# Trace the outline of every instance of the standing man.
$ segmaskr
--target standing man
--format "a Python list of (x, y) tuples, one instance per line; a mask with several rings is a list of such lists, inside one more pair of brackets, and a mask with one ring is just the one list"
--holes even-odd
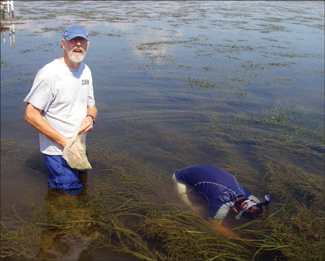
[(84, 185), (79, 176), (79, 170), (71, 169), (62, 156), (63, 149), (68, 141), (79, 128), (79, 135), (84, 135), (92, 130), (97, 114), (97, 109), (95, 104), (91, 72), (87, 65), (82, 62), (89, 47), (89, 37), (85, 28), (78, 25), (73, 25), (66, 28), (63, 33), (63, 38), (61, 41), (61, 47), (64, 51), (64, 56), (49, 63), (39, 70), (34, 80), (31, 90), (24, 100), (27, 104), (25, 116), (26, 121), (39, 131), (40, 151), (44, 154), (46, 166), (48, 173), (48, 180), (50, 188), (70, 191), (83, 189)]
[(222, 225), (224, 219), (230, 211), (235, 215), (236, 219), (242, 219), (251, 220), (263, 217), (263, 210), (262, 205), (268, 205), (271, 199), (267, 194), (265, 197), (266, 201), (262, 203), (246, 188), (240, 184), (238, 182), (232, 175), (225, 171), (216, 167), (209, 165), (194, 165), (177, 171), (173, 174), (173, 178), (177, 186), (177, 190), (180, 195), (182, 200), (195, 211), (200, 213), (204, 212), (205, 204), (207, 201), (208, 205), (208, 219), (214, 230), (230, 237), (241, 237), (236, 233), (231, 231)]

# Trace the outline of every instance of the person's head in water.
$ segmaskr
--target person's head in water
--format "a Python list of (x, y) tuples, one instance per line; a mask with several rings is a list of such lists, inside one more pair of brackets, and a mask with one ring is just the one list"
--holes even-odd
[(263, 205), (267, 205), (270, 203), (271, 199), (269, 195), (265, 195), (265, 202), (261, 203), (256, 203), (255, 201), (244, 198), (238, 199), (235, 203), (233, 209), (237, 214), (236, 217), (238, 219), (244, 219), (251, 220), (258, 219), (263, 217)]

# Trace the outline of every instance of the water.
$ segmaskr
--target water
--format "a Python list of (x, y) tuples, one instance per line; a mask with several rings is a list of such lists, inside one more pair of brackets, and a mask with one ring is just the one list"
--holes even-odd
[[(264, 167), (255, 162), (256, 148), (261, 148), (268, 143), (277, 144), (278, 154), (306, 169), (312, 168), (315, 175), (323, 175), (324, 143), (324, 5), (320, 2), (119, 2), (84, 1), (15, 2), (15, 46), (8, 42), (9, 32), (4, 33), (7, 40), (1, 44), (1, 140), (13, 140), (17, 144), (19, 152), (2, 161), (1, 182), (1, 204), (9, 206), (20, 203), (23, 197), (31, 199), (37, 204), (43, 203), (47, 192), (47, 181), (42, 156), (38, 151), (38, 133), (24, 121), (25, 105), (22, 101), (29, 91), (36, 73), (45, 64), (63, 55), (60, 45), (62, 31), (66, 26), (77, 23), (86, 27), (91, 39), (85, 62), (92, 70), (96, 102), (99, 113), (94, 130), (88, 137), (88, 143), (101, 143), (125, 151), (169, 175), (174, 171), (187, 165), (206, 163), (223, 167), (225, 161), (238, 160), (224, 158), (217, 147), (226, 147), (242, 154), (245, 160), (263, 173)], [(98, 172), (94, 169), (90, 174), (89, 184), (104, 173)], [(223, 137), (225, 133), (230, 136), (220, 144), (214, 144), (211, 139)], [(19, 227), (20, 223), (8, 221), (11, 228)], [(12, 220), (9, 213), (4, 219)], [(190, 150), (188, 144), (194, 145)], [(20, 208), (21, 213), (27, 210)]]

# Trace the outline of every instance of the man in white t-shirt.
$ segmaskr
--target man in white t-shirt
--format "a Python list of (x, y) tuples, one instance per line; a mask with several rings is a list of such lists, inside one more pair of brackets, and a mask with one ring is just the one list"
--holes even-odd
[(25, 116), (26, 121), (39, 131), (40, 151), (44, 154), (48, 175), (49, 186), (54, 189), (66, 190), (73, 194), (78, 194), (84, 185), (79, 176), (79, 170), (71, 169), (62, 156), (63, 149), (68, 141), (79, 128), (79, 134), (85, 134), (93, 129), (97, 112), (95, 104), (91, 71), (86, 64), (82, 63), (83, 60), (89, 47), (89, 37), (85, 28), (78, 25), (73, 25), (66, 28), (63, 33), (63, 38), (61, 42), (61, 46), (64, 51), (64, 56), (49, 63), (39, 70), (34, 80), (33, 85), (28, 95), (24, 100), (27, 104)]

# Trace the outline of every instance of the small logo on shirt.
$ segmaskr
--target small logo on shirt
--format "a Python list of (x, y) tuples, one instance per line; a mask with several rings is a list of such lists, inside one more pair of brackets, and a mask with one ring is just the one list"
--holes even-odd
[(89, 85), (89, 80), (82, 80), (82, 85)]

